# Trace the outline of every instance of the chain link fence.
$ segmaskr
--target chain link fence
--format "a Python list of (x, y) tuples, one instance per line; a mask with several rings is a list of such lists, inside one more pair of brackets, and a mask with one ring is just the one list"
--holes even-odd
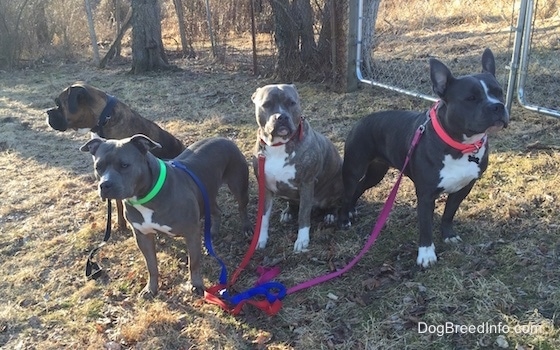
[[(435, 98), (429, 76), (429, 58), (437, 58), (446, 64), (456, 77), (481, 70), (481, 55), (485, 48), (491, 48), (496, 58), (497, 76), (505, 88), (507, 83), (513, 36), (510, 28), (515, 24), (511, 11), (516, 11), (513, 6), (505, 1), (494, 9), (495, 13), (484, 13), (483, 9), (470, 9), (461, 13), (461, 8), (452, 9), (441, 7), (435, 2), (411, 2), (409, 7), (397, 8), (393, 1), (379, 1), (379, 9), (375, 22), (374, 47), (371, 57), (370, 70), (366, 64), (367, 56), (362, 65), (364, 79), (405, 90), (405, 93)], [(474, 6), (486, 6), (482, 3), (472, 2)]]
[[(550, 115), (556, 116), (560, 84), (560, 58), (558, 54), (560, 47), (560, 16), (556, 2), (541, 0), (540, 4), (536, 1), (453, 1), (444, 3), (412, 1), (403, 7), (392, 1), (361, 0), (367, 6), (378, 6), (374, 26), (374, 41), (371, 56), (366, 53), (360, 63), (364, 82), (431, 100), (437, 99), (431, 89), (428, 59), (433, 57), (443, 61), (457, 77), (481, 70), (481, 53), (488, 47), (492, 49), (496, 58), (496, 74), (504, 89), (515, 89), (517, 81), (525, 99), (537, 105), (534, 109), (541, 112), (551, 109)], [(516, 36), (516, 28), (520, 31), (526, 30), (529, 20), (519, 23), (518, 19), (528, 15), (533, 26), (520, 49), (525, 48), (526, 60), (522, 60), (523, 49), (516, 53), (514, 43), (523, 37)], [(526, 73), (512, 66), (512, 57), (519, 57), (521, 66), (525, 61)], [(524, 5), (535, 10), (532, 15), (525, 12)], [(362, 28), (366, 33), (368, 28)]]
[(519, 18), (517, 27), (522, 28), (517, 39), (521, 42), (521, 50), (519, 60), (519, 70), (517, 88), (517, 94), (520, 104), (528, 109), (556, 117), (560, 117), (560, 21), (560, 10), (555, 6), (551, 6), (551, 2), (542, 1), (521, 1), (521, 8), (525, 10), (525, 16)]

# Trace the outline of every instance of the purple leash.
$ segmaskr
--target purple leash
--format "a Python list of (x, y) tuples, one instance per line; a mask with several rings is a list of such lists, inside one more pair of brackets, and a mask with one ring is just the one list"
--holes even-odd
[(288, 289), (286, 294), (291, 294), (327, 281), (339, 276), (351, 269), (363, 256), (375, 242), (388, 218), (391, 211), (405, 170), (413, 151), (418, 143), (422, 134), (424, 133), (425, 127), (429, 120), (429, 117), (426, 122), (419, 126), (415, 133), (402, 168), (395, 184), (380, 213), (377, 221), (372, 231), (368, 240), (365, 245), (355, 258), (343, 268), (334, 272), (320, 276), (294, 286)]

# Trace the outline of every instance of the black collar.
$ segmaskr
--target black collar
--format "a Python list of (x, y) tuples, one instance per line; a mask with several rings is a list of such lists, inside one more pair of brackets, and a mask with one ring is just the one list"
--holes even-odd
[(106, 105), (99, 117), (97, 125), (90, 130), (103, 138), (105, 138), (103, 131), (103, 127), (108, 123), (111, 118), (111, 113), (118, 100), (114, 97), (108, 94)]

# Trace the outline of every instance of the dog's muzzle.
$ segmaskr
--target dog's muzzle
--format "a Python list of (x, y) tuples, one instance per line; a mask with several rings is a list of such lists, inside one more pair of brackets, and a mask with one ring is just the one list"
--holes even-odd
[(292, 124), (291, 119), (288, 115), (282, 114), (277, 114), (270, 117), (269, 121), (270, 131), (269, 133), (273, 136), (278, 137), (285, 137), (291, 135), (294, 131), (293, 122)]
[(67, 121), (62, 114), (58, 109), (49, 109), (51, 110), (47, 110), (48, 117), (47, 119), (47, 123), (54, 129), (60, 131), (66, 131), (68, 127), (68, 125)]
[(108, 180), (109, 181), (104, 181), (100, 182), (98, 187), (99, 191), (99, 194), (102, 200), (111, 199), (120, 199), (115, 194), (115, 190), (116, 186), (113, 182)]

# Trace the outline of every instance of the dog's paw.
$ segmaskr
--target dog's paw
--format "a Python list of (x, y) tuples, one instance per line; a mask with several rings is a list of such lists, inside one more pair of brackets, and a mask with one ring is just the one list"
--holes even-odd
[(337, 219), (335, 214), (331, 213), (329, 213), (324, 216), (323, 220), (326, 225), (331, 225), (335, 224)]
[(437, 261), (437, 257), (435, 253), (435, 247), (433, 243), (431, 246), (425, 247), (419, 247), (418, 250), (417, 264), (425, 268), (429, 267), (431, 265), (436, 263)]
[(191, 286), (191, 291), (193, 294), (201, 297), (204, 296), (204, 287), (202, 286), (193, 286), (195, 285)]
[(266, 241), (261, 241), (259, 240), (257, 244), (257, 249), (264, 249), (266, 247), (267, 241), (265, 240)]
[(245, 236), (250, 238), (251, 237), (252, 237), (254, 233), (254, 229), (253, 229), (252, 225), (248, 224), (245, 224), (243, 227), (242, 231)]
[(294, 245), (294, 253), (298, 253), (307, 252), (308, 250), (309, 240), (303, 240), (297, 239)]
[(268, 238), (268, 228), (261, 226), (261, 229), (259, 233), (259, 236), (257, 244), (257, 249), (264, 249), (266, 246)]
[(308, 251), (309, 240), (309, 227), (305, 227), (298, 230), (298, 237), (294, 245), (294, 252), (297, 253), (304, 252)]
[(140, 299), (147, 300), (153, 300), (157, 294), (157, 289), (155, 292), (151, 291), (148, 285), (146, 285), (143, 289), (138, 295), (139, 300)]
[(292, 214), (287, 209), (283, 211), (282, 211), (280, 215), (280, 222), (283, 223), (288, 223), (292, 221), (294, 219)]
[(444, 239), (444, 242), (448, 244), (456, 244), (462, 242), (461, 236), (457, 235), (456, 236), (448, 237)]
[(343, 229), (347, 229), (351, 228), (352, 225), (350, 220), (348, 219), (346, 220), (339, 220), (338, 225), (339, 228)]

